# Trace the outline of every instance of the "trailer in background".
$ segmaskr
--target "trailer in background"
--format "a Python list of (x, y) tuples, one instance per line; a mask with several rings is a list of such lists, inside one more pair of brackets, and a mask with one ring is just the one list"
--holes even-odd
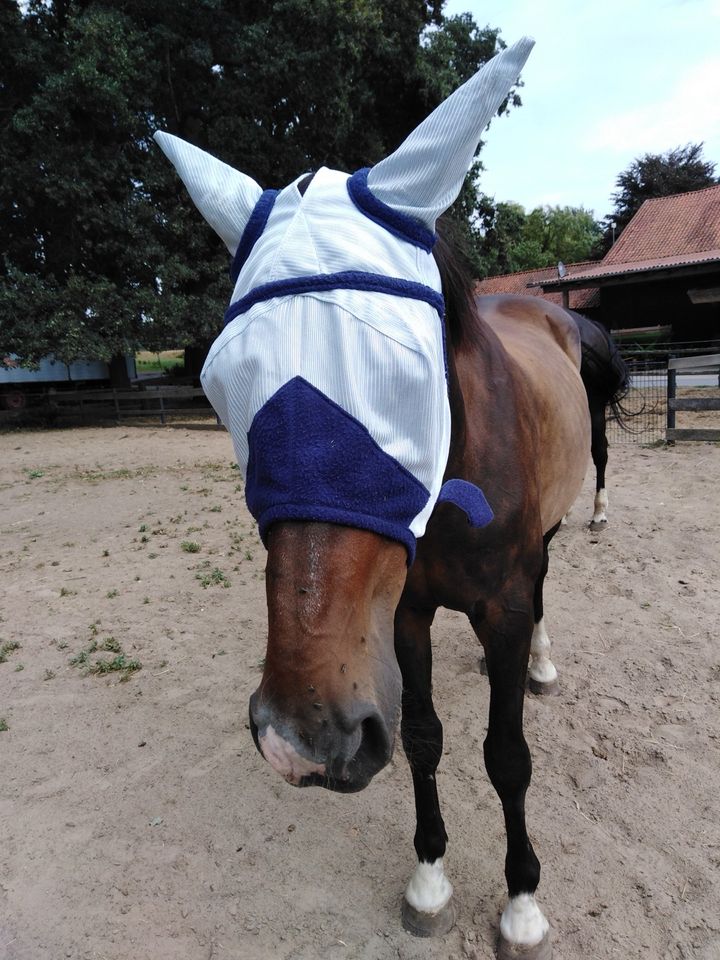
[(127, 385), (137, 377), (134, 355), (115, 358), (111, 363), (99, 360), (79, 361), (68, 365), (50, 356), (43, 358), (36, 369), (30, 369), (20, 366), (13, 355), (2, 357), (0, 364), (0, 408), (8, 410), (21, 410), (49, 393), (70, 389), (74, 390), (90, 387), (96, 388), (113, 384), (120, 386)]

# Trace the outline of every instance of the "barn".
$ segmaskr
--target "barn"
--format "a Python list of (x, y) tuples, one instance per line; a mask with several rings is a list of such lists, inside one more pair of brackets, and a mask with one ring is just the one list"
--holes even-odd
[(569, 264), (562, 271), (552, 267), (484, 279), (478, 285), (478, 293), (520, 293), (540, 295), (591, 316), (613, 331), (636, 331), (639, 338), (654, 327), (659, 336), (676, 344), (700, 342), (710, 350), (716, 349), (720, 336), (720, 184), (704, 189), (645, 201), (602, 261)]

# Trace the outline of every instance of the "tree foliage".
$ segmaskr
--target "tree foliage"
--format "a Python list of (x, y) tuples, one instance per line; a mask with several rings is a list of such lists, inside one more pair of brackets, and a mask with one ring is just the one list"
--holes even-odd
[(502, 274), (554, 265), (559, 261), (569, 263), (588, 260), (601, 235), (601, 229), (591, 213), (582, 208), (554, 206), (537, 207), (527, 214), (520, 204), (500, 202), (496, 205), (486, 198), (480, 208), (479, 235), (479, 251), (484, 276)]
[(610, 196), (614, 206), (612, 214), (604, 220), (603, 244), (600, 255), (606, 252), (635, 214), (645, 200), (704, 188), (720, 182), (715, 177), (715, 164), (702, 158), (703, 143), (689, 143), (669, 150), (663, 154), (646, 154), (634, 160), (627, 169), (620, 173), (616, 180), (617, 191)]
[[(497, 30), (477, 28), (469, 15), (445, 19), (442, 0), (195, 0), (0, 0), (0, 271), (0, 350), (31, 362), (51, 351), (66, 361), (89, 356), (105, 358), (143, 346), (152, 349), (207, 342), (216, 334), (229, 293), (227, 252), (221, 242), (203, 225), (169, 164), (151, 140), (158, 127), (185, 138), (253, 176), (264, 187), (281, 187), (303, 172), (325, 165), (351, 171), (388, 154), (436, 104), (496, 51)], [(468, 187), (458, 207), (462, 216), (475, 216), (475, 192)], [(503, 110), (519, 102), (513, 92)]]

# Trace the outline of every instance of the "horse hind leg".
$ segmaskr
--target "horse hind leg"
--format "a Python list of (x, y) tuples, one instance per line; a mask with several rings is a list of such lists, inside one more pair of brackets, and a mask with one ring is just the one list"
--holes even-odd
[(472, 624), (485, 649), (490, 685), (490, 708), (487, 736), (484, 745), (485, 764), (490, 779), (501, 801), (506, 826), (507, 848), (505, 871), (508, 893), (508, 902), (501, 916), (497, 955), (502, 960), (550, 960), (552, 952), (549, 925), (534, 897), (540, 878), (540, 865), (528, 837), (525, 819), (525, 795), (530, 782), (532, 769), (530, 754), (522, 729), (524, 685), (532, 620), (530, 604), (525, 613), (514, 602), (503, 605), (505, 612), (498, 615), (496, 622), (489, 618)]
[(398, 609), (395, 622), (395, 649), (403, 680), (403, 692), (401, 730), (404, 749), (412, 772), (416, 810), (416, 830), (414, 842), (418, 863), (405, 891), (402, 904), (402, 923), (407, 931), (418, 937), (438, 937), (448, 933), (455, 923), (455, 910), (452, 886), (445, 874), (443, 860), (447, 843), (447, 835), (440, 810), (435, 774), (442, 754), (443, 740), (442, 725), (435, 712), (432, 697), (432, 659), (430, 628), (434, 613)]
[(591, 452), (596, 471), (596, 492), (594, 502), (594, 512), (590, 525), (590, 529), (595, 531), (606, 528), (607, 520), (608, 495), (605, 486), (605, 475), (608, 458), (608, 445), (606, 428), (605, 405), (595, 407), (591, 406)]
[(557, 669), (550, 658), (551, 644), (544, 622), (543, 587), (549, 564), (549, 544), (559, 525), (551, 529), (543, 538), (543, 553), (541, 570), (535, 585), (533, 601), (534, 617), (534, 625), (530, 645), (530, 663), (528, 671), (528, 684), (531, 692), (540, 695), (556, 695), (560, 692)]

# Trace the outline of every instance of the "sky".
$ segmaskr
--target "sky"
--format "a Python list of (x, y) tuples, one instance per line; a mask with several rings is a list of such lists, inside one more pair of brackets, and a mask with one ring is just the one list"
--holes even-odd
[(523, 72), (522, 107), (494, 120), (486, 133), (481, 158), (486, 168), (478, 186), (498, 201), (516, 201), (528, 210), (541, 205), (582, 206), (600, 220), (611, 212), (616, 177), (644, 153), (662, 153), (690, 142), (704, 142), (703, 158), (717, 163), (716, 176), (720, 176), (720, 0), (471, 0), (447, 0), (443, 10), (446, 16), (469, 11), (478, 25), (498, 27), (507, 45), (526, 34), (537, 41)]

